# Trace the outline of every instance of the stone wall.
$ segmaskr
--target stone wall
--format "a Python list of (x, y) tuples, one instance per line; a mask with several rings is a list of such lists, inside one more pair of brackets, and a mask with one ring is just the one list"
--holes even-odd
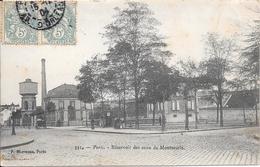
[[(242, 108), (232, 109), (228, 108), (224, 108), (223, 111), (223, 121), (233, 121), (242, 122), (244, 121), (243, 110)], [(199, 112), (199, 119), (204, 119), (210, 121), (216, 121), (217, 117), (217, 110), (215, 109), (200, 109)], [(255, 122), (255, 110), (253, 109), (246, 108), (245, 111), (245, 117), (247, 122)]]

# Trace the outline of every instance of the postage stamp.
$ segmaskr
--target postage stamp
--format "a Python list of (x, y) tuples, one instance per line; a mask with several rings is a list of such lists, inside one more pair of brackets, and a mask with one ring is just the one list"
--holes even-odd
[(2, 22), (2, 42), (0, 46), (0, 136), (0, 166), (25, 167), (60, 166), (133, 167), (138, 166), (149, 167), (153, 166), (172, 167), (198, 167), (202, 166), (215, 167), (260, 167), (260, 73), (259, 69), (260, 49), (260, 0), (53, 0), (0, 0), (0, 18)]
[(3, 42), (4, 44), (25, 45), (39, 45), (43, 44), (48, 45), (72, 45), (76, 44), (76, 2), (74, 1), (64, 2), (66, 1), (4, 1), (3, 8), (4, 8), (3, 17), (3, 31), (4, 35)]

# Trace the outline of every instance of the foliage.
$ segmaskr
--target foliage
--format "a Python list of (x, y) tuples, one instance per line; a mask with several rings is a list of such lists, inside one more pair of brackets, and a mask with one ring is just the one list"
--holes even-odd
[(55, 112), (56, 108), (56, 107), (55, 103), (51, 102), (48, 102), (46, 107), (48, 112)]
[(177, 92), (179, 73), (170, 68), (166, 65), (161, 62), (153, 61), (149, 61), (151, 62), (147, 62), (147, 67), (144, 77), (145, 75), (145, 84), (144, 97), (145, 101), (152, 103), (161, 102), (162, 102), (164, 97), (166, 101), (172, 94)]
[(242, 61), (240, 68), (241, 79), (239, 80), (243, 80), (246, 84), (250, 85), (255, 84), (256, 80), (258, 80), (259, 76), (259, 60), (260, 35), (260, 21), (256, 19), (255, 24), (252, 28), (252, 31), (248, 34), (246, 36), (247, 39), (245, 41), (247, 45), (246, 47), (242, 49), (241, 58), (241, 63)]
[(98, 59), (98, 56), (96, 56), (91, 60), (86, 62), (86, 64), (81, 67), (80, 71), (80, 75), (75, 78), (80, 82), (77, 86), (79, 90), (79, 99), (86, 103), (89, 103), (94, 102), (99, 99), (104, 99), (104, 93), (106, 89), (106, 84), (105, 86), (106, 81), (105, 62), (102, 60)]
[(231, 71), (232, 67), (232, 58), (234, 51), (235, 53), (236, 46), (233, 40), (222, 37), (217, 34), (213, 33), (207, 35), (207, 38), (205, 42), (206, 46), (206, 53), (208, 58), (203, 62), (202, 63), (204, 68), (206, 72), (206, 75), (210, 80), (213, 86), (216, 86), (217, 90), (215, 96), (216, 94), (217, 104), (219, 105), (220, 113), (220, 126), (223, 126), (223, 108), (222, 103), (224, 91), (224, 83), (226, 83), (227, 82), (226, 75)]
[(140, 95), (144, 88), (144, 84), (145, 80), (144, 76), (146, 69), (146, 64), (148, 61), (157, 59), (171, 55), (169, 51), (163, 49), (167, 46), (163, 41), (163, 38), (158, 34), (156, 26), (160, 24), (153, 16), (153, 12), (149, 9), (147, 4), (142, 3), (138, 2), (127, 2), (128, 7), (124, 9), (116, 8), (115, 9), (117, 13), (114, 17), (113, 21), (105, 27), (106, 31), (103, 36), (108, 39), (109, 49), (109, 55), (120, 55), (116, 61), (113, 56), (108, 56), (109, 61), (120, 65), (118, 70), (123, 68), (127, 73), (130, 82), (129, 85), (134, 90), (135, 103), (136, 121), (137, 129), (139, 126), (138, 118), (139, 114), (138, 106)]

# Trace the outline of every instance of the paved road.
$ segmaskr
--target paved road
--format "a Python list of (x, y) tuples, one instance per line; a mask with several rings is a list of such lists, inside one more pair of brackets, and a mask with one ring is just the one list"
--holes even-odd
[[(237, 165), (253, 165), (260, 164), (260, 140), (259, 138), (260, 128), (247, 128), (227, 130), (221, 130), (206, 132), (195, 132), (180, 134), (144, 135), (102, 134), (98, 133), (74, 131), (70, 129), (63, 128), (61, 129), (45, 129), (26, 131), (19, 131), (16, 133), (24, 133), (24, 135), (30, 135), (34, 137), (35, 142), (31, 144), (11, 149), (2, 150), (2, 165), (24, 165), (28, 166), (35, 165), (39, 165), (43, 166), (50, 165), (58, 165), (62, 166), (67, 165), (116, 165), (120, 164), (127, 165), (160, 165), (228, 165), (232, 164)], [(140, 146), (140, 148), (134, 149), (133, 146)], [(154, 149), (155, 145), (158, 149)], [(160, 148), (164, 145), (164, 149)], [(114, 144), (114, 149), (111, 148)]]

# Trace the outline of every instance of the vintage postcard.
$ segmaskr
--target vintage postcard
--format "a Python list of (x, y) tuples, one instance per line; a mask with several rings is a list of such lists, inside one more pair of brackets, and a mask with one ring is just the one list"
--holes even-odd
[(260, 166), (260, 159), (259, 66), (260, 44), (260, 1), (256, 0), (58, 0), (36, 0), (32, 1), (0, 0), (0, 40), (1, 70), (0, 147), (0, 166), (156, 166)]

